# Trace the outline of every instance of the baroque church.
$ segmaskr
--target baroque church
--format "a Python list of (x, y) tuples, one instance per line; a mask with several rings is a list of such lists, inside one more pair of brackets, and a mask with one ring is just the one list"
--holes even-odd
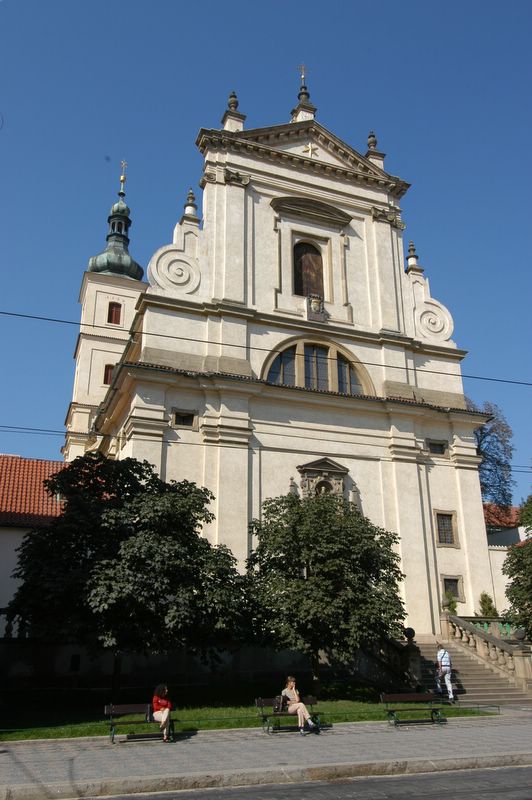
[(187, 479), (210, 489), (216, 495), (212, 507), (216, 519), (203, 530), (211, 542), (227, 544), (242, 564), (254, 546), (247, 527), (266, 499), (293, 491), (303, 497), (316, 492), (335, 492), (354, 502), (377, 525), (398, 533), (407, 621), (420, 635), (439, 632), (443, 594), (449, 589), (457, 598), (459, 615), (473, 615), (490, 572), (474, 431), (487, 417), (466, 409), (460, 365), (466, 353), (452, 341), (453, 321), (449, 311), (430, 294), (429, 283), (411, 241), (405, 259), (400, 201), (410, 184), (385, 170), (385, 156), (371, 131), (364, 156), (319, 123), (307, 87), (302, 85), (289, 122), (248, 130), (235, 93), (231, 94), (219, 129), (201, 129), (195, 142), (204, 158), (201, 212), (191, 189), (170, 243), (158, 248), (148, 264), (146, 279), (128, 249), (131, 220), (122, 175), (118, 201), (111, 207), (106, 249), (90, 259), (80, 287), (81, 317), (72, 401), (69, 407), (64, 455), (67, 461), (96, 448), (112, 458), (132, 457), (152, 463), (165, 481)]

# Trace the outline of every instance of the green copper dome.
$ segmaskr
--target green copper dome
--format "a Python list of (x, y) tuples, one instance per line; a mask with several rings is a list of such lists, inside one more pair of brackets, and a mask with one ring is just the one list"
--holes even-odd
[(109, 232), (106, 238), (107, 246), (103, 252), (90, 258), (88, 264), (88, 271), (106, 274), (116, 274), (136, 280), (141, 280), (143, 276), (143, 269), (132, 257), (128, 250), (129, 240), (128, 233), (131, 223), (130, 210), (124, 201), (125, 194), (122, 183), (119, 193), (119, 199), (111, 208), (108, 219), (109, 227)]

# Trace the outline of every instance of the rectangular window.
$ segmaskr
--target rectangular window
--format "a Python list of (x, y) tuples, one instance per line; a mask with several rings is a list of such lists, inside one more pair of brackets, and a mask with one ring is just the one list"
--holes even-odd
[(435, 440), (427, 439), (427, 447), (428, 451), (432, 454), (437, 455), (448, 456), (448, 442), (445, 440)]
[(110, 302), (108, 306), (108, 310), (107, 323), (119, 325), (121, 321), (121, 313), (122, 307), (120, 303), (114, 302)]
[(454, 515), (451, 513), (436, 513), (437, 527), (438, 543), (444, 545), (455, 545), (454, 519)]
[(459, 599), (460, 595), (459, 594), (459, 578), (444, 578), (443, 581), (444, 589), (444, 593), (450, 592), (455, 598)]
[(174, 427), (183, 427), (196, 428), (196, 413), (193, 411), (177, 410), (173, 410), (173, 418), (172, 422)]
[(115, 365), (113, 364), (106, 364), (104, 368), (103, 385), (110, 385), (112, 378)]
[(311, 389), (328, 390), (328, 349), (315, 345), (305, 345), (304, 350), (305, 374), (305, 387)]

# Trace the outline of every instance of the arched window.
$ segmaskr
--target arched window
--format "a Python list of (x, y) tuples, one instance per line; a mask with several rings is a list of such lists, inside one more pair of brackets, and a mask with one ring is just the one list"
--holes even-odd
[(338, 380), (338, 392), (345, 394), (358, 394), (362, 393), (362, 388), (356, 372), (352, 364), (345, 358), (342, 355), (338, 354), (337, 362)]
[(295, 363), (296, 347), (291, 347), (276, 356), (269, 370), (267, 380), (271, 383), (282, 385), (295, 385)]
[(325, 390), (329, 389), (328, 370), (329, 348), (312, 344), (304, 344), (304, 351), (305, 377), (305, 388)]
[(321, 252), (314, 245), (304, 242), (298, 242), (294, 248), (294, 294), (307, 297), (313, 294), (324, 298), (323, 279), (323, 266)]
[(266, 374), (267, 383), (279, 385), (304, 387), (310, 390), (330, 391), (347, 395), (374, 394), (369, 377), (362, 378), (355, 362), (350, 360), (334, 343), (329, 344), (321, 342), (307, 341), (301, 339), (277, 354), (271, 362)]
[(120, 324), (121, 320), (121, 311), (122, 307), (120, 303), (114, 302), (109, 302), (108, 309), (107, 324)]

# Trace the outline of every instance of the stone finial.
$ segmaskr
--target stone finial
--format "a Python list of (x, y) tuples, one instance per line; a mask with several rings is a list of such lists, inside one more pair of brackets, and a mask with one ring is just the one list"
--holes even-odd
[(418, 262), (418, 258), (413, 240), (409, 242), (407, 261), (407, 273), (414, 272), (423, 273), (424, 270)]
[(289, 492), (289, 493), (297, 495), (299, 494), (297, 485), (294, 480), (293, 477), (290, 477)]
[(195, 196), (191, 187), (189, 189), (184, 207), (184, 211), (182, 219), (195, 222), (200, 222), (197, 214), (197, 205), (195, 201)]
[(197, 210), (197, 205), (195, 202), (195, 196), (192, 188), (189, 188), (186, 201), (184, 208), (185, 208), (185, 214), (194, 214)]
[(377, 149), (377, 138), (374, 131), (372, 129), (368, 135), (367, 143), (368, 147), (366, 154), (366, 158), (382, 170), (384, 167), (385, 154)]
[(235, 91), (232, 91), (228, 98), (227, 108), (223, 116), (221, 121), (223, 129), (232, 132), (239, 132), (243, 130), (246, 116), (238, 112), (239, 102)]

